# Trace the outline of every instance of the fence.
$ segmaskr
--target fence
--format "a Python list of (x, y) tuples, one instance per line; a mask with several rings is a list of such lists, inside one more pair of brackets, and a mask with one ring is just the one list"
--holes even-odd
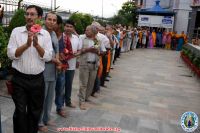
[[(3, 6), (4, 10), (4, 13), (2, 21), (2, 23), (4, 26), (8, 26), (11, 19), (16, 11), (18, 7), (18, 0), (0, 0), (0, 4), (2, 8)], [(24, 9), (29, 5), (30, 5), (34, 4), (39, 6), (43, 8), (44, 14), (47, 12), (51, 11), (52, 9), (52, 7), (45, 5), (28, 2), (26, 2), (22, 1), (20, 7)], [(56, 10), (59, 15), (64, 19), (68, 19), (71, 14), (70, 10), (65, 10), (59, 9), (61, 10)]]

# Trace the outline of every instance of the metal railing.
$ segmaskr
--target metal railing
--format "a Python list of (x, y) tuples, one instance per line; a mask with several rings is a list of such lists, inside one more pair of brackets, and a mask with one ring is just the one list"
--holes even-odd
[[(2, 25), (7, 26), (11, 20), (14, 14), (18, 8), (18, 0), (0, 0), (0, 4), (4, 9), (4, 14), (2, 20)], [(43, 8), (44, 14), (47, 12), (51, 11), (52, 9), (53, 8), (49, 5), (48, 7), (48, 5), (44, 5), (32, 2), (23, 2), (22, 0), (20, 7), (21, 8), (25, 9), (27, 6), (32, 5), (37, 5)], [(58, 9), (60, 10), (56, 10), (61, 17), (65, 19), (69, 18), (69, 17), (71, 14), (70, 10)]]

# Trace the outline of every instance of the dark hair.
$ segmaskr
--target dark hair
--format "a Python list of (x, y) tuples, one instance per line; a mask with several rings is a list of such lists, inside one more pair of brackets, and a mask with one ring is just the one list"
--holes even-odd
[(34, 5), (30, 5), (25, 9), (27, 10), (31, 8), (35, 8), (39, 17), (40, 15), (42, 18), (43, 14), (43, 9), (41, 7)]
[(48, 15), (49, 14), (53, 14), (57, 16), (55, 12), (53, 11), (51, 11), (45, 14), (45, 19), (44, 17), (45, 21)]
[(63, 23), (63, 21), (61, 17), (62, 16), (57, 15), (57, 23), (58, 25)]
[(69, 24), (74, 26), (74, 22), (73, 21), (68, 19), (68, 21), (67, 19), (64, 23), (64, 25)]

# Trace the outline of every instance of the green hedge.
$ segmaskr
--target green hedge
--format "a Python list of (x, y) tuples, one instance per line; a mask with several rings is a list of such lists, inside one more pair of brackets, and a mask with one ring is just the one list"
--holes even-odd
[(189, 48), (185, 47), (183, 47), (182, 51), (184, 54), (185, 55), (189, 58), (192, 63), (199, 68), (200, 68), (200, 57), (196, 55), (194, 55), (196, 54), (192, 52)]
[(22, 9), (18, 9), (20, 10), (17, 10), (11, 20), (11, 22), (10, 22), (8, 27), (4, 27), (0, 26), (0, 55), (1, 69), (9, 69), (11, 66), (11, 61), (7, 56), (7, 48), (9, 37), (13, 29), (17, 27), (22, 26), (26, 24), (25, 17), (24, 18), (25, 11)]
[(0, 57), (1, 69), (9, 68), (11, 65), (11, 61), (12, 60), (8, 59), (7, 54), (7, 49), (8, 39), (8, 35), (4, 30), (2, 26), (0, 26)]

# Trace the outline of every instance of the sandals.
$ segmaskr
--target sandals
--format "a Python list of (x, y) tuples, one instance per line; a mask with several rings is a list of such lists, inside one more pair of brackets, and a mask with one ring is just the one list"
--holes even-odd
[(57, 110), (57, 114), (61, 116), (62, 117), (66, 118), (66, 114), (63, 110), (59, 110), (58, 112)]
[(48, 132), (48, 130), (47, 126), (39, 126), (38, 131), (43, 132)]

